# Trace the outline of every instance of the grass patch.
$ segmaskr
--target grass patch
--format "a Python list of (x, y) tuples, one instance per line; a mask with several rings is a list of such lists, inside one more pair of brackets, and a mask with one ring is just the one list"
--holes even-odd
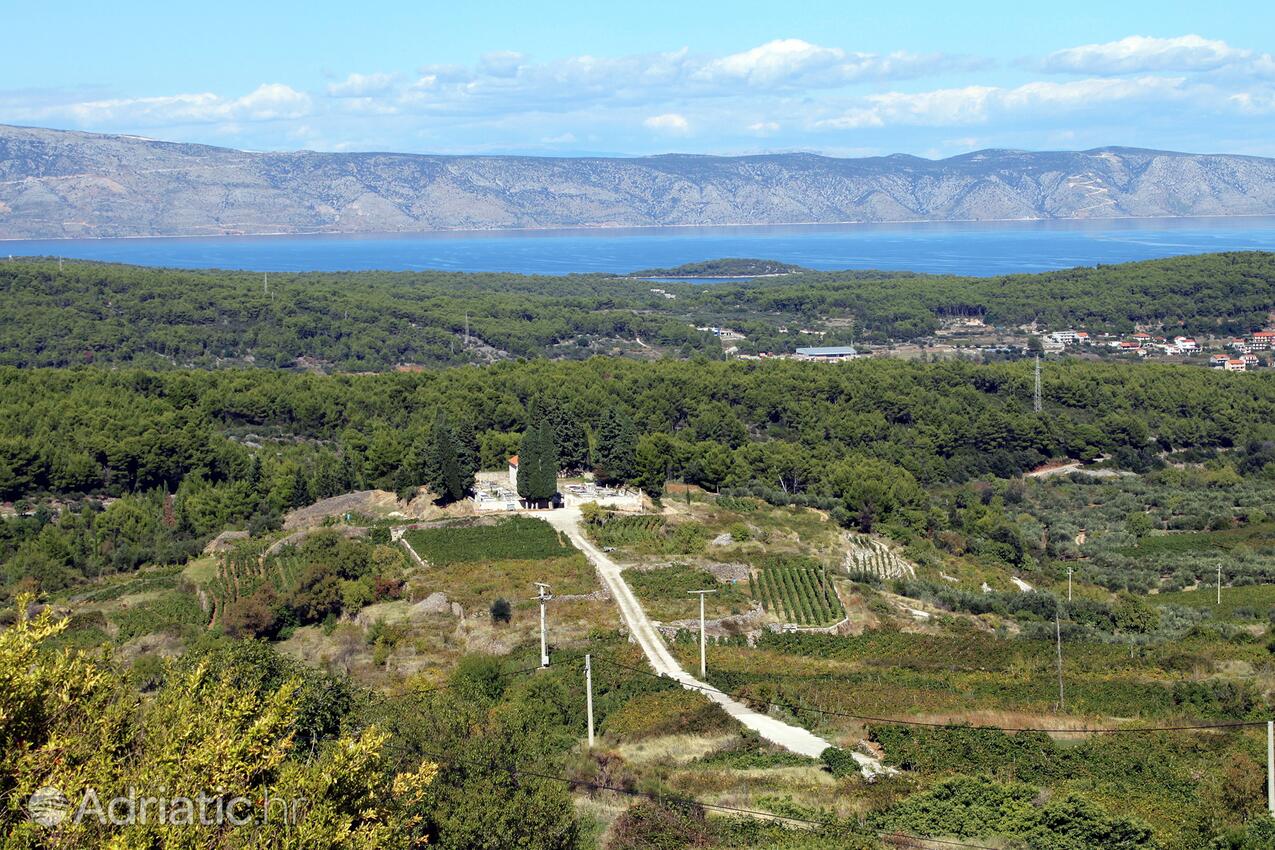
[(717, 593), (709, 595), (705, 601), (706, 616), (715, 618), (742, 612), (748, 608), (751, 601), (741, 588), (734, 585), (720, 583), (710, 572), (683, 565), (675, 565), (648, 571), (625, 571), (625, 580), (642, 602), (649, 615), (662, 621), (699, 617), (699, 601), (688, 591), (704, 589), (716, 589)]
[(128, 608), (113, 612), (108, 617), (118, 628), (117, 642), (122, 643), (143, 635), (155, 633), (176, 626), (202, 626), (207, 623), (208, 617), (193, 594), (176, 590), (172, 590)]
[(1222, 603), (1218, 605), (1216, 587), (1203, 587), (1197, 590), (1161, 593), (1149, 598), (1155, 604), (1170, 604), (1207, 610), (1212, 612), (1216, 618), (1229, 619), (1245, 609), (1259, 609), (1264, 612), (1275, 608), (1275, 585), (1251, 585), (1228, 587), (1224, 585), (1221, 592)]
[(1217, 531), (1186, 532), (1150, 534), (1142, 538), (1136, 546), (1123, 548), (1115, 551), (1132, 556), (1152, 556), (1157, 554), (1219, 551), (1229, 551), (1240, 545), (1257, 546), (1275, 546), (1275, 523), (1263, 523), (1258, 525), (1248, 525)]
[(729, 717), (702, 694), (680, 688), (639, 695), (629, 700), (618, 710), (611, 713), (605, 721), (602, 731), (622, 739), (637, 739), (676, 734), (710, 734), (730, 729), (733, 724)]

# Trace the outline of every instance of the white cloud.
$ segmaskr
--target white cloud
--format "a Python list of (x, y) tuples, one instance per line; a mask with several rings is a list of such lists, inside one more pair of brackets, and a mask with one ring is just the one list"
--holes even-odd
[(963, 125), (985, 123), (995, 114), (1022, 113), (1045, 110), (1052, 112), (1085, 109), (1115, 102), (1137, 100), (1159, 100), (1181, 96), (1185, 91), (1186, 78), (1146, 76), (1132, 79), (1089, 79), (1065, 82), (1032, 82), (1013, 88), (974, 86), (914, 93), (892, 92), (864, 97), (865, 104), (848, 110), (841, 115), (819, 121), (816, 126), (837, 129), (857, 129), (897, 124), (935, 126)]
[(739, 81), (755, 87), (769, 87), (800, 84), (805, 86), (836, 87), (859, 81), (912, 78), (947, 70), (969, 69), (986, 65), (982, 60), (938, 54), (917, 54), (897, 52), (886, 55), (870, 53), (852, 53), (836, 48), (823, 47), (798, 39), (774, 40), (748, 50), (708, 61), (695, 72), (695, 78), (719, 83)]
[(759, 121), (749, 125), (748, 130), (753, 133), (759, 135), (769, 135), (779, 131), (782, 125), (775, 121)]
[(892, 53), (887, 55), (849, 52), (796, 39), (777, 39), (741, 52), (718, 57), (697, 56), (685, 48), (675, 51), (614, 57), (581, 55), (536, 64), (517, 52), (487, 53), (474, 67), (426, 65), (418, 69), (420, 77), (399, 95), (405, 103), (428, 109), (463, 114), (509, 109), (557, 111), (578, 109), (584, 101), (628, 106), (666, 102), (672, 97), (702, 99), (731, 97), (746, 93), (789, 93), (800, 90), (840, 88), (860, 82), (913, 78), (947, 70), (980, 67), (981, 60), (937, 54)]
[(1170, 38), (1160, 38), (1134, 35), (1113, 42), (1085, 45), (1058, 51), (1047, 56), (1040, 64), (1043, 70), (1053, 72), (1112, 75), (1167, 71), (1211, 71), (1254, 61), (1269, 66), (1272, 60), (1268, 54), (1257, 55), (1252, 51), (1233, 47), (1223, 41), (1207, 39), (1194, 34)]
[(646, 118), (643, 123), (647, 128), (661, 132), (676, 134), (683, 134), (687, 132), (690, 126), (688, 121), (683, 115), (676, 113), (665, 113)]
[(503, 78), (512, 77), (516, 75), (525, 58), (521, 53), (509, 51), (497, 51), (488, 53), (481, 57), (478, 68), (481, 73)]
[(27, 110), (19, 117), (29, 120), (70, 120), (82, 125), (123, 125), (141, 127), (203, 123), (224, 123), (299, 119), (311, 111), (311, 96), (283, 84), (264, 84), (247, 94), (237, 98), (225, 98), (212, 93), (195, 93), (148, 97), (101, 99), (38, 107)]
[(1235, 93), (1227, 97), (1227, 102), (1242, 113), (1250, 115), (1261, 115), (1275, 113), (1275, 90), (1260, 90)]
[(344, 81), (327, 86), (327, 94), (334, 97), (371, 97), (387, 94), (392, 90), (396, 81), (396, 74), (378, 73), (367, 74), (350, 73)]
[(707, 79), (731, 78), (744, 80), (756, 84), (772, 84), (812, 70), (826, 68), (844, 59), (845, 53), (838, 49), (817, 46), (799, 39), (778, 39), (742, 52), (729, 55), (709, 62), (699, 70), (698, 74)]

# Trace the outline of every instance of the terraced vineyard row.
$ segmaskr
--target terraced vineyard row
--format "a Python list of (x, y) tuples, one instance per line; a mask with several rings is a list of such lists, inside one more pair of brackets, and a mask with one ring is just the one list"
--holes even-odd
[(752, 595), (761, 601), (766, 610), (774, 615), (794, 624), (816, 626), (829, 625), (844, 619), (845, 613), (825, 568), (815, 565), (789, 565), (764, 566), (749, 578)]
[(885, 544), (867, 535), (859, 534), (847, 534), (849, 547), (843, 560), (843, 567), (850, 574), (869, 574), (885, 579), (915, 577), (915, 569), (910, 563), (899, 557)]

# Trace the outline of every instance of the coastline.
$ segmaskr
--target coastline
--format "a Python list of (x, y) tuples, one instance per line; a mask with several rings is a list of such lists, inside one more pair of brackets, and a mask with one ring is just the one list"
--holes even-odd
[(1275, 220), (1275, 213), (1248, 213), (1177, 216), (1113, 216), (952, 219), (906, 219), (763, 222), (736, 222), (705, 224), (619, 224), (605, 223), (499, 228), (442, 228), (415, 230), (377, 231), (317, 230), (229, 232), (193, 232), (185, 233), (111, 236), (0, 236), (0, 244), (13, 242), (110, 241), (176, 239), (209, 239), (342, 238), (395, 238), (461, 235), (476, 237), (510, 235), (611, 234), (626, 230), (645, 231), (671, 229), (687, 231), (744, 228), (767, 228), (872, 227), (879, 226), (924, 225), (1065, 224), (1162, 221), (1171, 222), (1270, 219)]

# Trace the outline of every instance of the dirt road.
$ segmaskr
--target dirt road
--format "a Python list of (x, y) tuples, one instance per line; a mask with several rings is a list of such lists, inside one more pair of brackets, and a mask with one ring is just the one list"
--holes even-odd
[[(671, 678), (688, 688), (698, 689), (732, 717), (767, 740), (794, 753), (816, 758), (831, 745), (806, 729), (788, 724), (752, 709), (693, 677), (681, 668), (670, 652), (622, 576), (620, 565), (585, 538), (581, 528), (581, 512), (576, 507), (535, 514), (568, 537), (594, 565), (603, 582), (619, 606), (626, 625), (656, 672)], [(870, 777), (890, 771), (877, 760), (858, 753), (853, 753), (864, 775)]]

